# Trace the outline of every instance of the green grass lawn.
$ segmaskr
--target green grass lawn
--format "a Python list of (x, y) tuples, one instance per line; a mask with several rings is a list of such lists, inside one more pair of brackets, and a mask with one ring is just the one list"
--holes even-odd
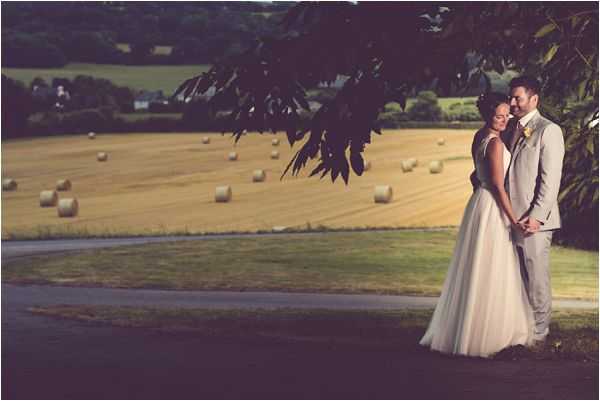
[[(76, 286), (95, 286), (119, 288), (140, 288), (230, 290), (266, 290), (350, 293), (407, 294), (434, 296), (439, 295), (455, 243), (456, 231), (451, 230), (436, 232), (418, 232), (406, 231), (333, 233), (308, 235), (289, 234), (270, 237), (186, 241), (84, 251), (78, 254), (33, 257), (4, 263), (2, 269), (2, 282), (27, 284), (31, 283)], [(554, 246), (551, 253), (553, 297), (598, 300), (598, 253)]]
[[(55, 78), (65, 78), (72, 79), (78, 75), (87, 75), (99, 78), (105, 78), (120, 86), (125, 86), (138, 90), (161, 90), (169, 96), (184, 80), (209, 70), (211, 65), (144, 66), (111, 65), (103, 64), (81, 63), (69, 63), (65, 67), (45, 69), (41, 68), (2, 68), (2, 73), (9, 77), (24, 82), (27, 86), (35, 77), (40, 77), (49, 83)], [(447, 111), (450, 105), (476, 99), (475, 97), (449, 97), (445, 98), (438, 98), (438, 102), (443, 111)], [(168, 54), (172, 49), (168, 46), (156, 46), (155, 54)], [(399, 103), (390, 103), (385, 107), (389, 110), (400, 111)], [(407, 103), (407, 108), (415, 102), (416, 98), (408, 98)], [(122, 50), (128, 50), (128, 44), (119, 44)]]
[[(452, 104), (459, 103), (463, 103), (470, 100), (475, 101), (477, 97), (438, 97), (438, 104), (443, 111), (447, 112), (449, 108)], [(386, 111), (401, 111), (400, 103), (395, 102), (391, 102), (386, 105)], [(408, 98), (405, 110), (406, 112), (410, 106), (416, 102), (416, 98)]]
[(78, 75), (85, 75), (107, 79), (120, 86), (125, 86), (139, 90), (163, 90), (167, 95), (171, 95), (176, 88), (185, 80), (208, 70), (210, 65), (145, 66), (110, 65), (85, 63), (70, 63), (62, 68), (41, 69), (33, 68), (2, 68), (2, 73), (9, 77), (23, 82), (27, 85), (36, 77), (40, 77), (50, 83), (53, 78), (65, 78), (72, 79)]
[(182, 117), (182, 113), (120, 113), (115, 116), (121, 118), (122, 118), (126, 121), (131, 122), (151, 118), (160, 118), (179, 119)]
[[(107, 79), (120, 86), (126, 86), (138, 90), (161, 90), (169, 95), (186, 79), (209, 70), (211, 65), (186, 65), (164, 66), (138, 66), (116, 65), (84, 63), (70, 63), (62, 68), (2, 68), (2, 73), (9, 77), (24, 82), (27, 86), (35, 77), (40, 77), (50, 83), (53, 78), (65, 78), (72, 79), (78, 75), (85, 75)], [(476, 99), (475, 97), (448, 97), (438, 99), (439, 106), (445, 111), (453, 104)], [(171, 50), (169, 46), (156, 46), (155, 54), (166, 54)], [(386, 108), (399, 111), (401, 107), (396, 103), (390, 103)], [(415, 102), (416, 98), (408, 98), (406, 108)], [(120, 45), (122, 49), (128, 48), (125, 43)]]
[[(432, 314), (432, 310), (394, 310), (354, 311), (286, 309), (268, 310), (229, 309), (225, 310), (203, 309), (168, 309), (104, 306), (61, 305), (30, 308), (31, 313), (65, 319), (124, 327), (159, 330), (169, 332), (191, 332), (196, 335), (215, 336), (221, 338), (266, 339), (270, 341), (300, 341), (326, 343), (330, 345), (345, 344), (382, 348), (390, 348), (400, 351), (418, 348), (418, 342), (425, 330)], [(522, 349), (508, 349), (496, 355), (495, 359), (524, 359), (522, 358), (597, 360), (598, 350), (598, 310), (554, 310), (549, 338), (542, 352), (534, 354)]]

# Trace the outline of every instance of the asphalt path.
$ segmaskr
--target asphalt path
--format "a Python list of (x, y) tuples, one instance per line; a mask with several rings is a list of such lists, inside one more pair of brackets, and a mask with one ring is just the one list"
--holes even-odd
[[(598, 363), (566, 360), (547, 360), (489, 361), (476, 358), (452, 358), (429, 352), (417, 345), (422, 331), (407, 332), (400, 345), (348, 344), (331, 339), (319, 342), (288, 339), (271, 339), (247, 337), (242, 333), (233, 339), (182, 332), (159, 332), (154, 330), (121, 328), (35, 315), (26, 310), (30, 307), (49, 303), (122, 304), (124, 293), (130, 304), (144, 305), (153, 304), (151, 291), (141, 290), (137, 301), (121, 290), (102, 290), (103, 297), (96, 297), (99, 289), (65, 288), (2, 285), (2, 375), (1, 399), (598, 399)], [(176, 304), (183, 305), (189, 302), (178, 300)]]
[[(435, 308), (437, 297), (406, 296), (398, 295), (301, 293), (250, 291), (239, 292), (225, 291), (195, 291), (97, 288), (42, 286), (35, 285), (25, 286), (2, 284), (2, 304), (19, 305), (23, 308), (33, 305), (100, 305), (175, 308), (217, 308), (222, 309), (241, 308), (258, 308), (267, 309), (290, 308), (346, 310), (416, 309), (424, 309)], [(598, 302), (574, 300), (553, 300), (553, 308), (598, 308)]]
[[(194, 308), (279, 308), (283, 307), (345, 309), (432, 308), (437, 298), (376, 295), (312, 294), (259, 292), (174, 291), (36, 286), (19, 286), (3, 284), (1, 288), (2, 356), (2, 399), (408, 399), (490, 399), (539, 398), (598, 399), (598, 364), (578, 361), (489, 361), (467, 358), (451, 358), (429, 352), (416, 345), (422, 333), (408, 333), (405, 347), (368, 347), (334, 342), (277, 341), (252, 338), (217, 338), (188, 333), (167, 333), (150, 330), (113, 327), (34, 315), (27, 310), (33, 306), (60, 304), (117, 305)], [(46, 241), (2, 241), (2, 262), (17, 258), (102, 247), (165, 241), (216, 238), (187, 236), (178, 238), (168, 237)], [(563, 305), (556, 301), (554, 307), (598, 307), (571, 301)]]

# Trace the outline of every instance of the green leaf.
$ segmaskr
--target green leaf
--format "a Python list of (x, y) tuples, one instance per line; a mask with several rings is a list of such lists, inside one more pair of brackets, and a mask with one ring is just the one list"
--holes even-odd
[(568, 196), (575, 187), (577, 184), (577, 182), (575, 182), (570, 184), (565, 188), (563, 189), (558, 198), (558, 201), (561, 202), (567, 196)]
[(581, 187), (577, 203), (578, 206), (583, 204), (583, 200), (584, 200), (586, 196), (588, 191), (588, 187), (586, 186), (581, 186)]
[(586, 143), (586, 149), (588, 150), (589, 154), (593, 156), (594, 154), (594, 136), (590, 134)]
[(340, 172), (339, 168), (337, 166), (333, 166), (331, 174), (332, 183), (334, 183), (338, 176)]
[(587, 83), (586, 81), (582, 81), (579, 85), (578, 90), (578, 97), (579, 99), (583, 99), (585, 95), (586, 91)]
[(321, 162), (317, 167), (313, 169), (309, 176), (310, 177), (311, 177), (317, 174), (325, 169), (325, 166), (323, 162)]
[(341, 174), (344, 181), (346, 185), (348, 184), (349, 176), (349, 165), (347, 160), (346, 157), (343, 157), (341, 165)]
[(554, 44), (548, 51), (545, 55), (543, 61), (543, 63), (544, 65), (550, 62), (558, 50), (559, 46), (558, 44)]
[(544, 36), (553, 31), (556, 27), (557, 26), (553, 23), (549, 23), (538, 30), (534, 36), (536, 39)]
[(353, 170), (359, 176), (363, 174), (364, 170), (364, 161), (360, 153), (358, 152), (356, 153), (351, 153), (350, 159), (350, 163)]

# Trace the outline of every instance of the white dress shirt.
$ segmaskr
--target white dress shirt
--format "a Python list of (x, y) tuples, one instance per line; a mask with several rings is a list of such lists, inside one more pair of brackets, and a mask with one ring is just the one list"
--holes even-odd
[(527, 124), (538, 112), (537, 108), (536, 108), (518, 120), (520, 124), (521, 124), (524, 128)]

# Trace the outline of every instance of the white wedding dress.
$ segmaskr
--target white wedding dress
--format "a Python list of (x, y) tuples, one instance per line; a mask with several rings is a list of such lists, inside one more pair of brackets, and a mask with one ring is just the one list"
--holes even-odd
[[(473, 194), (467, 204), (460, 227), (453, 255), (439, 300), (428, 328), (420, 344), (444, 353), (486, 357), (512, 345), (530, 345), (533, 339), (534, 323), (533, 314), (521, 276), (518, 255), (510, 234), (510, 223), (491, 192), (491, 177), (485, 154), (488, 143), (494, 136), (489, 134), (481, 143), (474, 153), (476, 173), (481, 185)], [(504, 174), (506, 175), (511, 156), (510, 152), (503, 145)]]

